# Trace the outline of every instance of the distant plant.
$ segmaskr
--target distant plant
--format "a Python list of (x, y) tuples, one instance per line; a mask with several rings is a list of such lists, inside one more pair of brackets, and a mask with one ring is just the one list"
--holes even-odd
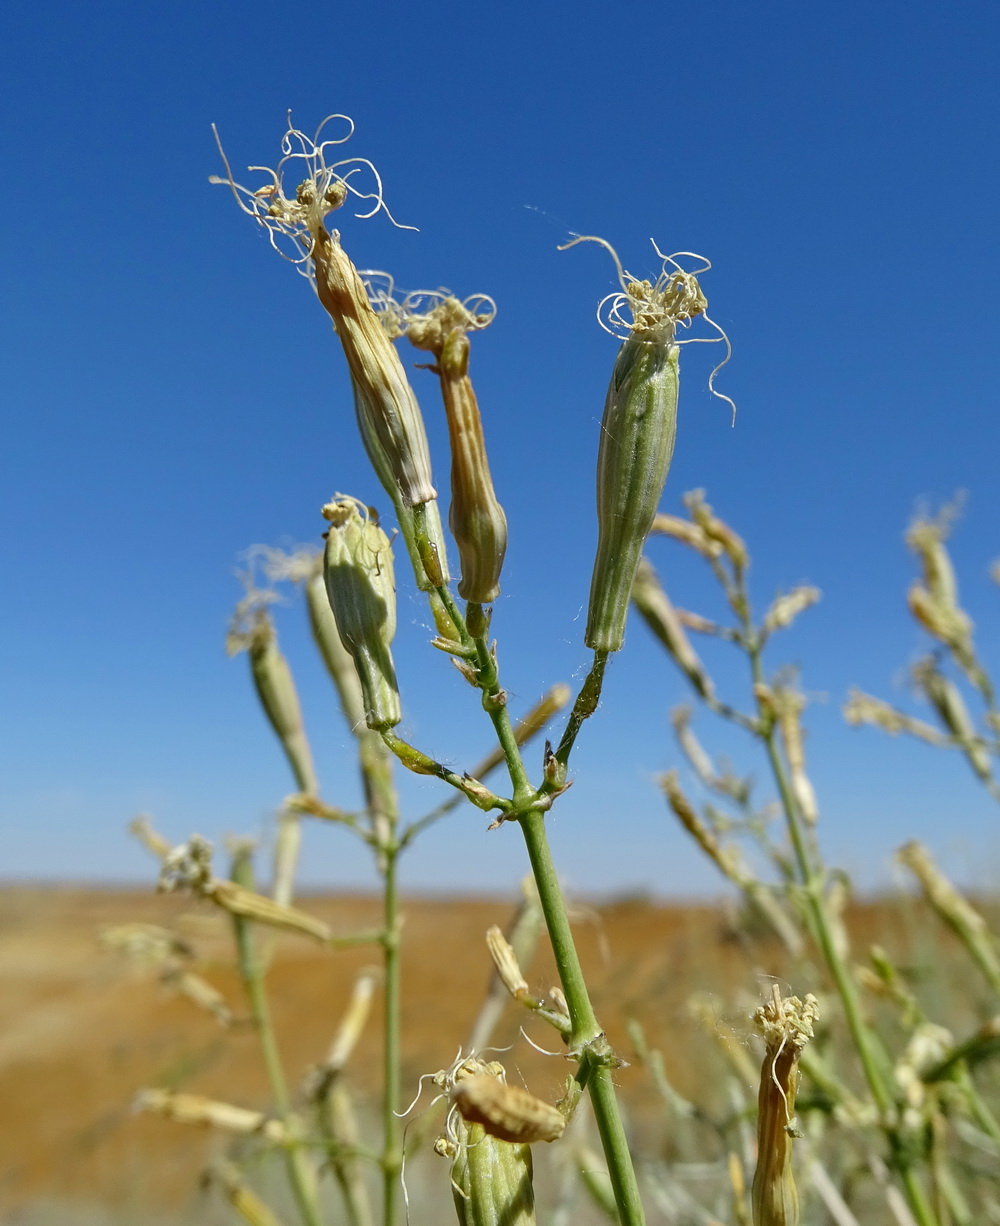
[[(932, 1224), (994, 1220), (1000, 1204), (994, 1193), (996, 1170), (985, 1179), (968, 1178), (973, 1146), (1000, 1155), (1000, 1123), (976, 1085), (971, 1070), (998, 1049), (1000, 976), (997, 943), (982, 915), (954, 888), (920, 844), (908, 843), (898, 857), (915, 874), (933, 911), (956, 933), (992, 992), (991, 1015), (972, 1034), (958, 1040), (932, 1015), (882, 947), (872, 946), (867, 965), (854, 964), (843, 914), (851, 886), (846, 875), (825, 865), (818, 837), (819, 804), (807, 772), (802, 714), (807, 702), (788, 669), (767, 677), (762, 657), (773, 636), (820, 598), (819, 590), (805, 585), (777, 598), (759, 620), (754, 614), (747, 581), (751, 558), (745, 544), (696, 491), (685, 498), (689, 518), (657, 515), (651, 536), (671, 538), (702, 555), (719, 583), (730, 617), (720, 622), (673, 606), (647, 559), (641, 567), (632, 593), (636, 606), (689, 683), (700, 704), (742, 729), (762, 748), (778, 797), (777, 810), (754, 803), (752, 781), (713, 761), (694, 732), (690, 707), (676, 709), (672, 719), (678, 743), (705, 798), (699, 809), (688, 797), (676, 769), (663, 776), (663, 789), (672, 812), (718, 868), (743, 893), (748, 909), (772, 929), (816, 989), (824, 972), (849, 1041), (831, 1042), (834, 1009), (822, 992), (817, 1046), (801, 1052), (800, 1068), (811, 1085), (809, 1131), (813, 1185), (838, 1223), (856, 1220), (816, 1156), (831, 1134), (851, 1139), (858, 1160), (885, 1186), (886, 1203), (897, 1221)], [(941, 654), (922, 659), (913, 675), (938, 716), (943, 732), (865, 694), (853, 693), (844, 710), (849, 723), (870, 723), (964, 752), (979, 779), (997, 794), (991, 762), (999, 751), (994, 686), (973, 648), (971, 619), (958, 606), (954, 571), (944, 544), (949, 515), (915, 521), (906, 538), (922, 560), (924, 576), (910, 588), (909, 607), (978, 693), (985, 708), (984, 727), (977, 730), (954, 683), (941, 672)], [(749, 703), (743, 710), (722, 698), (690, 641), (689, 631), (731, 643), (746, 658)], [(758, 1158), (753, 1200), (755, 1224), (798, 1220), (791, 1201), (761, 1202), (762, 1158)], [(774, 1150), (775, 1129), (765, 1108), (768, 1067), (777, 1081), (778, 1064), (767, 1054), (762, 1070), (758, 1127), (760, 1154)], [(796, 1131), (794, 1081), (783, 1092), (785, 1130)], [(864, 995), (890, 1004), (892, 1015), (879, 1027)], [(849, 1050), (863, 1076), (863, 1086), (855, 1085), (844, 1062)], [(884, 1156), (863, 1138), (873, 1132), (885, 1140)], [(771, 832), (777, 815), (783, 819), (783, 836)], [(979, 1199), (978, 1211), (967, 1200), (973, 1190)], [(753, 848), (749, 860), (740, 844)]]

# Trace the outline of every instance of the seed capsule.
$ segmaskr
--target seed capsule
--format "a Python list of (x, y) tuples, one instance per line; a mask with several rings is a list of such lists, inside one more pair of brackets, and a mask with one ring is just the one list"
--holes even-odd
[(766, 1050), (760, 1076), (757, 1129), (758, 1155), (751, 1196), (754, 1226), (798, 1226), (799, 1206), (792, 1165), (792, 1142), (795, 1135), (795, 1100), (798, 1081), (798, 1062), (803, 1048), (813, 1036), (813, 1025), (818, 1015), (816, 998), (808, 993), (802, 1001), (793, 996), (783, 1000), (775, 984), (770, 1002), (756, 1011), (752, 1020), (764, 1036)]
[(451, 451), (451, 502), (449, 523), (459, 551), (462, 572), (457, 591), (464, 600), (484, 604), (494, 601), (500, 593), (499, 578), (507, 546), (507, 520), (494, 491), (478, 404), (468, 371), (470, 348), (468, 331), (481, 328), (493, 316), (475, 314), (455, 298), (447, 296), (424, 315), (413, 315), (406, 324), (406, 335), (416, 347), (431, 351), (437, 360), (433, 371), (438, 375), (449, 428)]
[(384, 456), (403, 504), (409, 507), (437, 498), (431, 479), (430, 455), (423, 419), (399, 357), (371, 305), (357, 270), (338, 241), (340, 237), (321, 228), (316, 234), (311, 256), (315, 266), (317, 295), (334, 322), (357, 391), (356, 406), (363, 440), (370, 457), (375, 450)]
[[(451, 1175), (453, 1197), (460, 1226), (535, 1226), (532, 1159), (530, 1146), (502, 1141), (485, 1133), (480, 1124), (459, 1127), (460, 1139), (452, 1154), (453, 1161)], [(437, 1152), (447, 1152), (442, 1145)]]
[(501, 1139), (487, 1120), (476, 1122), (475, 1108), (472, 1117), (465, 1112), (468, 1101), (493, 1094), (491, 1090), (466, 1089), (490, 1082), (501, 1094), (509, 1089), (502, 1080), (504, 1068), (495, 1062), (488, 1063), (472, 1058), (436, 1076), (435, 1081), (449, 1091), (455, 1108), (449, 1115), (447, 1131), (435, 1144), (435, 1151), (452, 1159), (451, 1180), (459, 1226), (535, 1226), (531, 1149), (524, 1139)]
[[(583, 241), (596, 241), (610, 252), (618, 269), (621, 291), (604, 300), (605, 329), (615, 335), (626, 335), (615, 361), (602, 420), (597, 476), (598, 545), (592, 580), (585, 643), (597, 652), (612, 652), (622, 648), (631, 592), (645, 536), (649, 533), (668, 472), (674, 447), (679, 379), (679, 344), (675, 339), (678, 326), (687, 327), (696, 316), (706, 317), (707, 302), (693, 273), (685, 272), (674, 257), (664, 255), (653, 245), (662, 260), (662, 272), (655, 282), (638, 280), (625, 272), (614, 250), (603, 239), (577, 238), (567, 246)], [(718, 339), (728, 342), (720, 328)]]
[(402, 716), (391, 648), (396, 626), (395, 584), (391, 548), (387, 535), (372, 520), (362, 515), (357, 501), (341, 497), (323, 507), (323, 515), (330, 522), (324, 559), (324, 575), (327, 592), (342, 643), (353, 659), (363, 693), (366, 723), (379, 731), (399, 724)]
[[(369, 163), (354, 158), (328, 165), (327, 154), (348, 139), (354, 128), (349, 119), (347, 134), (337, 138), (323, 131), (329, 122), (347, 117), (330, 115), (312, 138), (289, 124), (282, 143), (283, 157), (275, 170), (261, 168), (271, 181), (254, 192), (237, 184), (220, 145), (227, 176), (213, 181), (228, 183), (241, 208), (269, 232), (273, 246), (303, 268), (312, 280), (321, 303), (331, 317), (359, 395), (359, 421), (367, 450), (382, 452), (391, 473), (390, 497), (410, 507), (435, 499), (427, 437), (419, 407), (393, 344), (383, 330), (356, 269), (341, 245), (339, 232), (327, 228), (326, 221), (352, 194), (377, 201), (368, 216), (385, 207), (376, 173), (376, 190), (370, 194), (360, 192), (350, 180), (362, 168), (373, 169)], [(306, 172), (293, 189), (284, 179), (293, 168), (296, 175)], [(341, 170), (353, 162), (352, 170)]]
[(688, 639), (677, 613), (660, 583), (654, 569), (647, 559), (641, 557), (632, 588), (632, 600), (653, 632), (688, 678), (699, 694), (710, 699), (714, 694), (714, 685)]
[(305, 731), (298, 695), (287, 659), (279, 648), (275, 628), (265, 605), (256, 602), (252, 592), (237, 605), (227, 638), (227, 650), (230, 656), (246, 649), (249, 658), (254, 685), (262, 707), (285, 753), (299, 788), (303, 793), (316, 794), (318, 787), (310, 747)]
[(650, 339), (634, 332), (622, 345), (615, 362), (602, 421), (597, 473), (598, 548), (593, 572), (585, 640), (588, 648), (615, 652), (622, 647), (630, 597), (644, 541), (652, 523), (664, 486), (674, 448), (679, 380), (679, 350), (672, 341), (672, 328), (669, 338)]
[(437, 561), (437, 572), (432, 579), (428, 575), (417, 541), (413, 507), (407, 504), (397, 481), (393, 461), (382, 445), (376, 432), (369, 427), (375, 412), (355, 381), (353, 387), (356, 416), (362, 440), (377, 477), (392, 501), (397, 522), (413, 567), (418, 587), (424, 591), (446, 584), (449, 579), (446, 538), (443, 530), (438, 502), (435, 497), (423, 504), (425, 516), (424, 527), (429, 545)]
[(565, 1130), (566, 1121), (558, 1109), (520, 1088), (508, 1085), (490, 1072), (482, 1072), (459, 1080), (452, 1093), (452, 1101), (467, 1122), (481, 1124), (489, 1135), (509, 1142), (526, 1143), (557, 1140)]

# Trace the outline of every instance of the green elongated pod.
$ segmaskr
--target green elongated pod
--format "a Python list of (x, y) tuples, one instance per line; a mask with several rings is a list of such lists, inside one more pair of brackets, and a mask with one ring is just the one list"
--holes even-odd
[(389, 539), (376, 523), (363, 514), (355, 499), (338, 498), (323, 507), (323, 514), (330, 524), (324, 558), (324, 581), (341, 642), (353, 659), (362, 690), (366, 722), (369, 728), (380, 730), (391, 728), (401, 721), (401, 709), (391, 648), (396, 626), (396, 609), (393, 561)]
[(305, 731), (298, 695), (289, 665), (278, 644), (276, 631), (266, 607), (252, 604), (246, 599), (237, 608), (227, 639), (227, 652), (233, 655), (245, 650), (249, 659), (254, 686), (265, 714), (284, 750), (298, 787), (302, 792), (316, 794), (318, 787), (310, 747)]
[(679, 381), (679, 354), (671, 326), (664, 336), (651, 336), (648, 331), (634, 332), (623, 342), (616, 358), (602, 420), (597, 475), (598, 544), (591, 587), (585, 643), (594, 650), (609, 652), (621, 650), (631, 593), (643, 546), (663, 491), (674, 448)]

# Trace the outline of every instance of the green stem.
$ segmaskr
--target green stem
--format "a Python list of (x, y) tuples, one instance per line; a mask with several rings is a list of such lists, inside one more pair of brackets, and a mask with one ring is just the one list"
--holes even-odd
[(469, 602), (466, 621), (476, 652), (476, 661), (479, 684), (483, 694), (483, 705), (490, 717), (506, 762), (511, 781), (515, 803), (520, 805), (526, 802), (533, 791), (524, 768), (513, 726), (506, 705), (506, 694), (500, 686), (496, 661), (490, 649), (487, 637), (489, 623), (481, 605)]
[(400, 1092), (400, 969), (397, 867), (399, 848), (395, 838), (395, 821), (390, 842), (385, 848), (383, 957), (384, 961), (384, 1085), (383, 1108), (383, 1226), (393, 1226), (397, 1216), (402, 1164), (402, 1149), (400, 1137), (400, 1121), (397, 1115)]
[(365, 794), (371, 821), (371, 841), (376, 850), (383, 886), (383, 923), (382, 934), (384, 986), (383, 1019), (383, 1133), (380, 1163), (383, 1177), (383, 1226), (394, 1226), (398, 1213), (402, 1152), (400, 1122), (398, 1115), (401, 1082), (400, 965), (400, 928), (398, 906), (398, 862), (402, 847), (398, 836), (399, 808), (392, 767), (393, 759), (378, 735), (368, 733), (361, 742), (359, 755)]
[(572, 1027), (569, 1037), (570, 1051), (581, 1059), (580, 1078), (588, 1084), (622, 1226), (644, 1226), (645, 1220), (634, 1169), (614, 1089), (612, 1077), (613, 1055), (593, 1010), (547, 838), (543, 814), (537, 810), (530, 810), (519, 818), (569, 1013)]
[(966, 1065), (962, 1064), (954, 1078), (955, 1082), (961, 1087), (973, 1119), (983, 1132), (991, 1138), (996, 1146), (1000, 1149), (1000, 1123), (988, 1104), (981, 1097), (975, 1087), (970, 1070)]
[[(859, 998), (849, 971), (838, 950), (823, 895), (823, 874), (815, 868), (807, 845), (798, 811), (777, 746), (774, 730), (762, 711), (760, 737), (764, 743), (768, 759), (778, 790), (799, 872), (813, 932), (835, 984), (853, 1041), (859, 1056), (868, 1085), (881, 1115), (886, 1120), (894, 1108), (893, 1100), (886, 1087), (869, 1031), (863, 1019)], [(749, 648), (754, 684), (761, 684), (763, 680), (759, 650)]]
[(600, 698), (609, 652), (595, 649), (593, 663), (574, 704), (565, 730), (556, 751), (556, 758), (564, 767), (567, 763), (577, 736), (585, 720), (596, 711)]
[(484, 811), (498, 809), (507, 814), (516, 806), (510, 801), (498, 796), (477, 781), (467, 776), (458, 774), (400, 738), (390, 729), (383, 729), (380, 734), (386, 746), (406, 768), (416, 773), (440, 778), (462, 793), (475, 805)]
[(362, 1155), (357, 1143), (357, 1126), (350, 1098), (346, 1089), (339, 1084), (331, 1083), (322, 1091), (317, 1103), (320, 1126), (327, 1144), (330, 1168), (343, 1196), (348, 1226), (372, 1226), (373, 1219), (364, 1176), (360, 1168)]
[[(279, 1116), (286, 1122), (291, 1114), (291, 1103), (267, 1000), (263, 974), (254, 948), (252, 923), (243, 917), (233, 915), (233, 921), (240, 974), (246, 991), (254, 1027), (258, 1034), (273, 1099)], [(295, 1141), (284, 1151), (289, 1179), (302, 1221), (308, 1226), (321, 1226), (311, 1172), (305, 1154)], [(253, 889), (252, 874), (249, 857), (237, 855), (234, 863), (233, 878), (239, 884)]]
[[(470, 602), (467, 608), (468, 623), (458, 612), (447, 587), (437, 591), (465, 643), (468, 635), (475, 647), (479, 686), (505, 758), (514, 793), (514, 809), (506, 815), (520, 822), (571, 1021), (570, 1050), (579, 1060), (578, 1081), (588, 1084), (622, 1226), (646, 1226), (632, 1159), (627, 1142), (612, 1079), (615, 1058), (593, 1011), (547, 839), (543, 810), (534, 806), (544, 797), (532, 788), (526, 773), (498, 677), (496, 663), (487, 641), (488, 619), (481, 605)], [(578, 696), (557, 753), (561, 765), (566, 765), (580, 726), (597, 709), (608, 652), (597, 651), (592, 668)], [(382, 734), (388, 745), (405, 763), (406, 759), (392, 734)]]

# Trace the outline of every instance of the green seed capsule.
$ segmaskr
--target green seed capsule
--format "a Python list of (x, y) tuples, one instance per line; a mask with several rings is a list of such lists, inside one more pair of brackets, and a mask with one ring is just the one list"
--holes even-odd
[(231, 653), (245, 649), (248, 653), (254, 685), (263, 709), (285, 753), (299, 789), (306, 793), (317, 793), (318, 787), (310, 747), (305, 731), (298, 695), (287, 660), (279, 648), (275, 629), (266, 608), (260, 607), (252, 612), (249, 626), (241, 631), (230, 632), (229, 649)]
[(529, 1145), (512, 1143), (492, 1137), (478, 1124), (466, 1125), (459, 1125), (460, 1140), (452, 1166), (452, 1190), (460, 1226), (535, 1226), (531, 1149)]
[[(604, 298), (597, 313), (605, 331), (625, 338), (616, 358), (603, 414), (597, 476), (598, 546), (592, 581), (585, 641), (594, 651), (605, 654), (622, 648), (630, 596), (644, 540), (650, 530), (671, 461), (675, 439), (679, 370), (678, 326), (687, 328), (698, 316), (716, 330), (716, 339), (725, 343), (727, 355), (708, 379), (711, 392), (715, 374), (728, 359), (730, 347), (724, 332), (707, 316), (707, 302), (694, 272), (685, 271), (675, 256), (665, 255), (653, 244), (663, 266), (655, 282), (637, 279), (626, 272), (614, 250), (604, 239), (579, 235), (561, 249), (583, 242), (596, 242), (607, 250), (616, 264), (621, 291)], [(712, 266), (705, 260), (699, 272)]]
[[(524, 1112), (514, 1110), (515, 1120), (508, 1119), (509, 1112), (501, 1108), (499, 1113), (518, 1135), (516, 1140), (501, 1139), (489, 1122), (498, 1113), (488, 1086), (493, 1085), (501, 1095), (508, 1089), (503, 1080), (503, 1067), (495, 1062), (487, 1064), (473, 1058), (436, 1075), (435, 1082), (447, 1090), (454, 1103), (446, 1134), (435, 1143), (435, 1151), (452, 1159), (451, 1180), (459, 1226), (535, 1226), (531, 1149), (521, 1132), (527, 1120)], [(461, 1096), (471, 1082), (487, 1084), (484, 1101), (482, 1092), (471, 1097), (485, 1110), (469, 1112), (482, 1123), (465, 1118), (469, 1105)], [(532, 1099), (525, 1091), (518, 1092), (543, 1110), (559, 1115), (556, 1109)], [(559, 1116), (560, 1132), (566, 1122)]]
[(662, 494), (674, 448), (679, 380), (679, 352), (671, 328), (665, 337), (635, 332), (623, 342), (616, 359), (603, 415), (597, 474), (598, 545), (592, 580), (585, 643), (594, 650), (612, 652), (622, 648), (630, 597), (644, 542)]
[(389, 539), (378, 525), (362, 514), (355, 499), (334, 499), (323, 508), (324, 517), (330, 522), (324, 559), (324, 575), (327, 592), (342, 643), (353, 659), (363, 693), (366, 722), (370, 728), (380, 730), (393, 727), (401, 721), (401, 709), (391, 648), (396, 626), (396, 610), (393, 562)]

